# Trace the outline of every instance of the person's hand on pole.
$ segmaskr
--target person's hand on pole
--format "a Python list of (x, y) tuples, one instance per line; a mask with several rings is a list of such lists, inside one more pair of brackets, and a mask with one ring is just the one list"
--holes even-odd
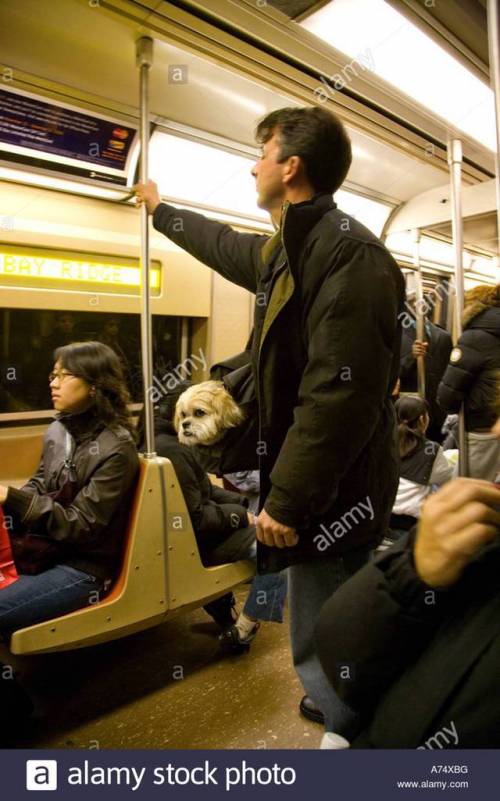
[(435, 587), (446, 587), (455, 583), (479, 550), (500, 535), (500, 490), (489, 482), (475, 479), (459, 478), (448, 483), (437, 493), (429, 498), (423, 505), (414, 548), (414, 565), (419, 576), (427, 585)]
[(415, 359), (419, 357), (426, 357), (428, 348), (428, 343), (424, 341), (416, 340), (415, 341), (412, 346), (412, 353)]
[(299, 538), (295, 529), (284, 525), (274, 519), (263, 509), (257, 517), (257, 528), (256, 535), (258, 540), (262, 543), (270, 547), (276, 547), (280, 548), (291, 547), (297, 545)]
[(138, 183), (134, 186), (133, 190), (136, 196), (136, 204), (138, 207), (145, 203), (149, 214), (153, 214), (157, 207), (161, 202), (161, 200), (156, 183), (150, 180), (145, 184)]

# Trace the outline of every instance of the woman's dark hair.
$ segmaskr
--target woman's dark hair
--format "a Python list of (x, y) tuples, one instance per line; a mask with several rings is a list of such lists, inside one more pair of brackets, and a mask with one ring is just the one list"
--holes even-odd
[(425, 435), (416, 429), (420, 417), (428, 412), (428, 406), (427, 401), (416, 396), (402, 396), (395, 404), (398, 422), (398, 429), (399, 451), (401, 459), (413, 455), (420, 445), (425, 442)]
[(111, 348), (103, 343), (90, 341), (91, 342), (79, 342), (60, 347), (54, 352), (54, 362), (59, 362), (63, 368), (73, 375), (82, 379), (95, 389), (94, 407), (97, 416), (110, 428), (122, 426), (134, 434), (134, 425), (128, 410), (130, 398), (119, 358)]
[(257, 143), (263, 144), (270, 140), (276, 130), (281, 145), (280, 154), (280, 163), (292, 156), (299, 156), (303, 161), (308, 179), (315, 192), (323, 192), (334, 193), (344, 181), (352, 161), (351, 141), (340, 119), (326, 109), (318, 107), (287, 107), (270, 113), (258, 123), (255, 136)]

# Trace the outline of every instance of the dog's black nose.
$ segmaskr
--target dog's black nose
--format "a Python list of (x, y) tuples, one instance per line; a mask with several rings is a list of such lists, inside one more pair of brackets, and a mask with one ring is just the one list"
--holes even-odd
[(186, 430), (189, 428), (191, 424), (190, 421), (183, 421), (182, 424), (182, 428)]

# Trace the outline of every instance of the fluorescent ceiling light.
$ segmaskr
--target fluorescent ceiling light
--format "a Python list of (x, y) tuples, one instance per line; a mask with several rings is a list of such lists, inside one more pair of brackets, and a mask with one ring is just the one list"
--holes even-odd
[(380, 236), (386, 221), (393, 208), (389, 205), (381, 203), (357, 194), (344, 190), (338, 190), (335, 194), (335, 200), (340, 209), (355, 218), (373, 232), (376, 236)]
[(477, 286), (483, 286), (486, 284), (495, 286), (495, 280), (489, 277), (488, 278), (484, 277), (478, 276), (472, 273), (465, 273), (464, 276), (464, 287), (465, 291), (473, 288)]
[(492, 151), (496, 150), (494, 99), (491, 89), (442, 48), (384, 0), (334, 0), (300, 23), (305, 28), (353, 60), (330, 79), (341, 88), (368, 69), (458, 129), (480, 142)]
[(471, 265), (471, 273), (475, 273), (479, 276), (483, 275), (489, 278), (493, 278), (496, 282), (500, 282), (500, 265), (498, 257), (490, 259), (485, 257), (473, 257)]
[[(422, 236), (420, 242), (420, 259), (432, 262), (453, 268), (455, 263), (454, 249), (451, 244), (434, 239), (430, 237)], [(391, 252), (402, 254), (413, 257), (415, 245), (412, 231), (405, 231), (391, 234), (385, 239), (385, 244)], [(471, 260), (470, 254), (464, 251), (464, 267), (468, 268)]]
[(236, 212), (269, 221), (268, 213), (259, 208), (256, 203), (255, 180), (250, 173), (255, 160), (203, 144), (160, 132), (154, 132), (150, 142), (150, 176), (158, 184), (160, 195), (167, 196), (224, 210)]
[[(160, 132), (155, 132), (151, 140), (150, 149), (150, 175), (158, 183), (160, 194), (193, 204), (199, 204), (228, 212), (233, 211), (269, 222), (269, 214), (256, 205), (255, 181), (249, 172), (255, 160), (213, 147)], [(353, 216), (379, 236), (391, 211), (391, 206), (340, 189), (335, 195), (335, 199), (342, 210)]]
[[(216, 210), (192, 203), (187, 201), (181, 202), (170, 196), (166, 195), (162, 195), (163, 200), (176, 208), (203, 214), (213, 220), (228, 224), (236, 228), (240, 227), (244, 229), (249, 228), (260, 231), (263, 233), (273, 233), (274, 229), (269, 216), (267, 223), (264, 219), (259, 220), (241, 215), (232, 214), (228, 211)], [(177, 247), (172, 242), (173, 248)]]

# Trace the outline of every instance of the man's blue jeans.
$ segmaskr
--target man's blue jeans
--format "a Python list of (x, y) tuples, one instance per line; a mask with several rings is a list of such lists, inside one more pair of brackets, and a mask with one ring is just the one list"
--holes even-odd
[(11, 632), (51, 618), (60, 616), (98, 601), (102, 585), (100, 580), (70, 566), (58, 565), (37, 575), (21, 575), (17, 581), (0, 591), (0, 632)]
[[(336, 559), (320, 559), (288, 567), (288, 582), (291, 645), (294, 666), (306, 693), (323, 713), (325, 718), (325, 729), (351, 739), (358, 731), (357, 716), (338, 696), (329, 682), (322, 668), (316, 653), (314, 638), (314, 629), (323, 605), (339, 586), (344, 582), (372, 556), (368, 550)], [(343, 658), (343, 654), (339, 654), (339, 659)]]

